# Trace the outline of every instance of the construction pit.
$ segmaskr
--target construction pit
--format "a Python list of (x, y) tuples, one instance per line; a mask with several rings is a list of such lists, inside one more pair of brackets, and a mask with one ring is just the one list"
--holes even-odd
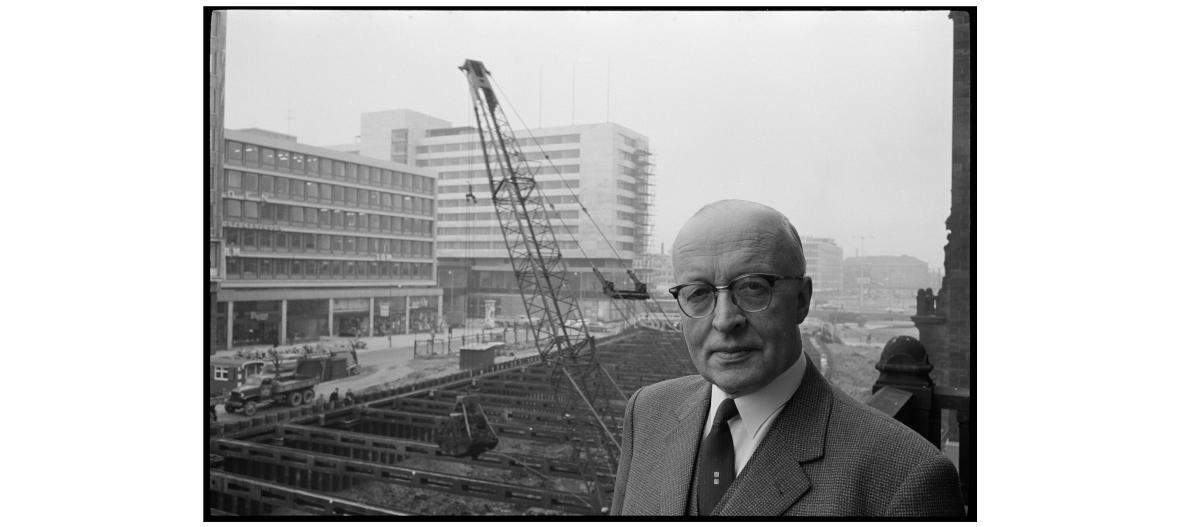
[[(615, 467), (589, 411), (599, 412), (618, 442), (625, 401), (637, 388), (693, 372), (681, 334), (675, 331), (635, 328), (596, 341), (595, 358), (622, 393), (580, 406), (577, 393), (564, 388), (564, 377), (538, 355), (364, 394), (352, 404), (341, 403), (323, 410), (308, 406), (209, 427), (207, 508), (210, 516), (387, 515), (604, 515), (611, 500)], [(478, 403), (497, 442), (494, 448), (458, 457), (445, 453), (445, 425), (465, 396)]]

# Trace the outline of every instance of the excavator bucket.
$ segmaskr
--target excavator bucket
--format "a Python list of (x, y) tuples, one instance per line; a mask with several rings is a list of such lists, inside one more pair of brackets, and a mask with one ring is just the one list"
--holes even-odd
[(455, 408), (443, 422), (436, 437), (440, 454), (456, 457), (464, 457), (469, 456), (473, 458), (496, 447), (498, 443), (498, 438), (477, 400), (470, 396), (457, 396)]

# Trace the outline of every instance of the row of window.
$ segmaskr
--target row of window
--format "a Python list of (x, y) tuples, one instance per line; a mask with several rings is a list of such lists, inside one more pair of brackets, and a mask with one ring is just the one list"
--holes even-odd
[[(478, 212), (474, 213), (440, 213), (436, 216), (439, 222), (446, 221), (486, 221), (493, 222), (497, 221), (497, 215), (493, 212)], [(579, 210), (546, 210), (546, 217), (553, 219), (577, 219), (579, 216)]]
[(278, 171), (315, 176), (362, 184), (416, 192), (431, 195), (435, 192), (432, 178), (408, 173), (400, 172), (293, 152), (284, 151), (247, 143), (229, 140), (226, 144), (226, 159), (229, 163), (252, 167), (260, 167)]
[(433, 235), (433, 221), (418, 219), (321, 208), (309, 207), (227, 198), (224, 200), (225, 216), (231, 220), (253, 220), (257, 223), (328, 229), (343, 231), (349, 230), (428, 237)]
[[(566, 134), (562, 135), (547, 136), (535, 138), (521, 138), (516, 140), (517, 145), (523, 147), (537, 144), (542, 146), (551, 145), (578, 143), (580, 140), (580, 134)], [(463, 143), (456, 143), (440, 145), (430, 145), (417, 147), (417, 153), (434, 153), (449, 152), (471, 150), (480, 150), (480, 143), (477, 141), (470, 141)], [(489, 141), (489, 149), (492, 143)]]
[[(499, 227), (438, 227), (437, 231), (439, 235), (501, 235), (503, 230)], [(570, 225), (565, 227), (557, 224), (553, 226), (553, 230), (557, 235), (566, 232), (573, 234), (578, 234), (578, 226)]]
[(433, 216), (433, 199), (353, 187), (321, 183), (235, 170), (226, 170), (225, 181), (227, 191), (255, 193), (301, 201), (309, 201), (394, 212)]
[(300, 259), (228, 257), (226, 261), (226, 278), (231, 279), (268, 279), (341, 280), (353, 279), (362, 280), (433, 280), (433, 265), (428, 263)]
[[(487, 169), (472, 169), (468, 170), (445, 171), (439, 172), (438, 180), (455, 179), (487, 178)], [(561, 165), (557, 166), (558, 172), (563, 174), (574, 173), (579, 173), (581, 167), (576, 164), (569, 164), (567, 165)], [(554, 173), (553, 168), (547, 168), (543, 173)]]
[[(449, 158), (431, 159), (421, 159), (417, 160), (417, 167), (433, 167), (455, 165), (482, 164), (485, 158), (481, 155), (475, 155), (471, 156), (466, 156)], [(572, 150), (566, 150), (546, 152), (526, 152), (524, 157), (528, 160), (575, 158), (580, 157), (580, 149), (574, 149)]]
[[(486, 197), (477, 197), (477, 203), (473, 203), (466, 199), (439, 199), (437, 203), (439, 207), (451, 207), (477, 205), (482, 206), (486, 205), (489, 206), (492, 204), (491, 199)], [(575, 203), (576, 201), (575, 197), (571, 195), (563, 196), (542, 196), (542, 203), (554, 204)]]
[[(488, 194), (488, 185), (484, 183), (479, 185), (445, 185), (439, 186), (439, 194), (456, 193), (465, 193), (469, 191), (474, 192), (477, 197)], [(544, 190), (550, 190), (562, 188), (578, 188), (580, 180), (552, 180), (548, 181), (537, 181), (538, 187)]]
[[(505, 250), (507, 246), (504, 241), (473, 241), (469, 242), (451, 241), (438, 241), (437, 246), (439, 251), (444, 250), (462, 249), (481, 250)], [(558, 248), (561, 250), (578, 248), (578, 243), (572, 240), (558, 240)]]
[(648, 154), (644, 152), (632, 152), (619, 151), (620, 158), (625, 161), (633, 163), (648, 162)]
[(622, 175), (631, 176), (640, 180), (652, 175), (652, 172), (646, 168), (634, 168), (623, 166), (619, 166), (619, 171)]
[(433, 242), (369, 237), (270, 231), (251, 229), (225, 228), (226, 247), (239, 247), (242, 250), (262, 252), (336, 254), (353, 255), (389, 255), (396, 258), (433, 258)]

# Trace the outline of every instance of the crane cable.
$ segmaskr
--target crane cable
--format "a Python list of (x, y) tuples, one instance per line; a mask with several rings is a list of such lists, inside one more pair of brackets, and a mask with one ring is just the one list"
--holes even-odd
[[(491, 80), (492, 84), (504, 99), (508, 106), (521, 123), (529, 137), (531, 143), (536, 146), (541, 153), (548, 164), (555, 172), (572, 198), (584, 213), (593, 225), (617, 260), (620, 260), (620, 255), (599, 225), (589, 211), (566, 181), (561, 172), (553, 162), (545, 151), (529, 131), (528, 126), (507, 97), (506, 93), (502, 89), (494, 77)], [(665, 312), (656, 300), (650, 299), (652, 304), (656, 307), (662, 316), (662, 320), (669, 324), (669, 319)], [(592, 265), (593, 270), (597, 272), (594, 262), (584, 253), (585, 259), (589, 261)], [(636, 273), (631, 269), (626, 268), (627, 272), (636, 279)], [(556, 210), (552, 203), (547, 200), (546, 202), (551, 205), (551, 210)], [(559, 221), (563, 223), (564, 227), (566, 226), (561, 217), (559, 217)], [(572, 239), (575, 240), (578, 246), (578, 241), (571, 235)], [(539, 185), (538, 190), (540, 195), (541, 189)], [(630, 321), (622, 315), (628, 323)], [(581, 245), (579, 250), (583, 252)], [(568, 234), (571, 234), (568, 229)]]

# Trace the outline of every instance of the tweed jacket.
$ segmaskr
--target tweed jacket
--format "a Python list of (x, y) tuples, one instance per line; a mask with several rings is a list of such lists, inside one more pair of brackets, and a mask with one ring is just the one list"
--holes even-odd
[[(964, 511), (956, 469), (933, 445), (903, 424), (856, 401), (826, 381), (810, 361), (801, 384), (714, 510), (713, 515), (868, 516), (962, 516)], [(631, 396), (624, 417), (622, 449), (611, 510), (612, 514), (684, 516), (696, 457), (709, 404), (711, 385), (698, 375), (664, 381), (640, 389)]]

